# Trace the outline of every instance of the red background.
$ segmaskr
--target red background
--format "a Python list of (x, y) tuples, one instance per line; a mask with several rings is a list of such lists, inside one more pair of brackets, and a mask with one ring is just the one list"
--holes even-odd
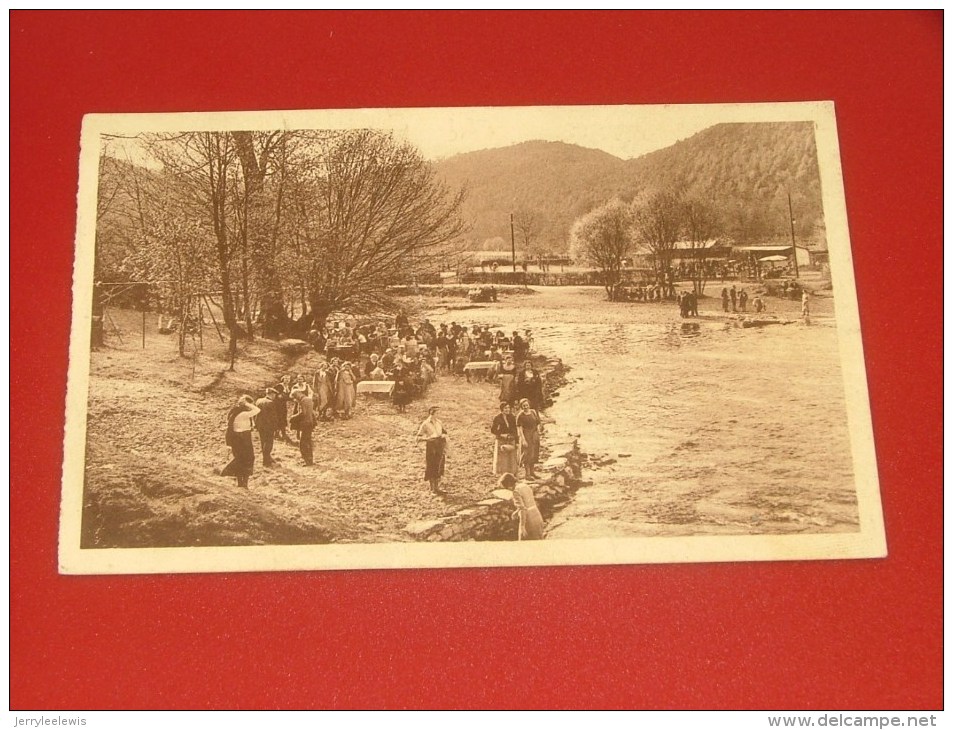
[[(942, 706), (942, 352), (942, 12), (885, 13), (281, 13), (11, 13), (11, 704), (14, 709), (132, 708), (521, 707), (935, 709)], [(884, 560), (746, 564), (98, 577), (59, 577), (56, 552), (80, 123), (86, 112), (139, 112), (399, 106), (749, 102), (828, 99), (836, 103), (890, 556)]]

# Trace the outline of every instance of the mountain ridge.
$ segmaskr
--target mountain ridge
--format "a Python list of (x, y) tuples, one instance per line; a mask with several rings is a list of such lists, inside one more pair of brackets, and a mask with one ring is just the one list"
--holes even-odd
[(469, 189), (464, 211), (472, 225), (469, 244), (474, 249), (497, 247), (500, 238), (509, 243), (509, 213), (532, 214), (539, 222), (536, 248), (564, 252), (570, 227), (577, 218), (617, 196), (627, 202), (666, 188), (709, 201), (720, 215), (722, 234), (745, 244), (791, 237), (786, 193), (791, 192), (797, 238), (823, 246), (824, 228), (813, 126), (811, 122), (780, 122), (776, 123), (719, 123), (663, 148), (626, 160), (607, 152), (566, 142), (531, 140), (504, 147), (466, 152), (432, 163), (440, 176), (450, 185)]

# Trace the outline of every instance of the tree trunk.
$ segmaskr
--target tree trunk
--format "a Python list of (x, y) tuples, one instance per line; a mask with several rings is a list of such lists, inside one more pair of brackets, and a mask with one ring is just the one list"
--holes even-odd
[[(266, 230), (271, 215), (263, 188), (266, 171), (264, 159), (260, 161), (252, 134), (243, 130), (230, 133), (234, 139), (242, 168), (245, 188), (245, 241), (248, 253), (252, 258), (261, 292), (262, 312), (262, 336), (276, 340), (286, 328), (288, 321), (284, 315), (283, 300), (279, 274), (275, 259), (282, 190), (280, 186), (273, 224), (271, 232)], [(246, 316), (246, 323), (251, 333), (250, 312)]]
[(189, 306), (186, 299), (184, 298), (180, 301), (179, 314), (179, 329), (178, 346), (180, 358), (185, 356), (185, 337), (186, 331), (187, 313), (189, 310)]
[(275, 298), (272, 292), (266, 291), (262, 293), (261, 307), (262, 327), (262, 336), (272, 339), (278, 339), (288, 328), (288, 317), (282, 301)]
[(310, 297), (311, 319), (311, 329), (321, 329), (325, 327), (328, 318), (334, 310), (333, 305), (321, 296), (312, 293)]

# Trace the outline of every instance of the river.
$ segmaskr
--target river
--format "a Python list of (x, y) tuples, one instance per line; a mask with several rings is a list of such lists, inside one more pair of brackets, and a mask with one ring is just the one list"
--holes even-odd
[[(608, 537), (855, 532), (859, 526), (833, 300), (815, 299), (811, 327), (800, 323), (743, 329), (725, 320), (715, 299), (702, 299), (699, 320), (681, 320), (674, 304), (608, 303), (601, 288), (540, 288), (533, 296), (507, 298), (497, 312), (512, 326), (532, 328), (536, 350), (560, 357), (571, 369), (568, 382), (546, 414), (559, 435), (576, 434), (583, 449), (606, 463), (586, 472), (593, 484), (580, 488), (571, 503), (555, 514), (547, 526), (546, 539)], [(796, 318), (799, 304), (771, 299), (767, 303), (783, 317)]]

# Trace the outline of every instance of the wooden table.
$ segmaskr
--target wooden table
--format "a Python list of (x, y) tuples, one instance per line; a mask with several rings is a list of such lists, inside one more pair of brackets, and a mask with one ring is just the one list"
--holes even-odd
[(373, 393), (377, 394), (382, 393), (389, 395), (392, 393), (395, 384), (394, 381), (374, 381), (366, 380), (358, 383), (356, 390), (357, 394), (366, 393)]
[(473, 361), (466, 364), (463, 370), (468, 382), (470, 381), (472, 375), (482, 373), (484, 378), (497, 364), (493, 359), (489, 361)]

